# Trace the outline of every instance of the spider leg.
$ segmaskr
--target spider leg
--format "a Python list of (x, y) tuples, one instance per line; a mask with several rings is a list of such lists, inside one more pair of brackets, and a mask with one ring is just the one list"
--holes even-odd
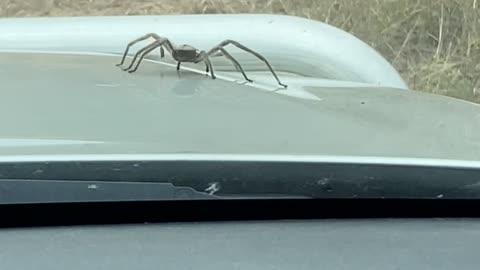
[(209, 60), (208, 56), (205, 56), (204, 61), (206, 63), (207, 67), (209, 70), (211, 74), (211, 78), (214, 79), (216, 79), (216, 75), (215, 77), (213, 67), (210, 60)]
[[(158, 47), (162, 47), (165, 42), (165, 40), (161, 41), (157, 41), (150, 45), (142, 52), (138, 61), (134, 68), (135, 69), (128, 70), (129, 73), (135, 72), (138, 68), (140, 64), (146, 55)], [(133, 64), (135, 60), (135, 59), (132, 62)]]
[(156, 34), (152, 33), (149, 33), (134, 40), (128, 43), (123, 55), (121, 61), (117, 66), (120, 66), (124, 64), (126, 57), (130, 48), (130, 47), (139, 42), (147, 39), (152, 37), (157, 40), (164, 39), (162, 38)]
[(139, 56), (144, 52), (149, 49), (150, 49), (151, 46), (155, 46), (155, 48), (159, 46), (157, 46), (159, 42), (160, 41), (154, 41), (154, 42), (142, 48), (138, 51), (137, 52), (134, 56), (128, 67), (122, 69), (125, 71), (126, 71), (132, 68), (136, 61), (138, 57)]
[(165, 53), (164, 54), (164, 50), (163, 46), (161, 47), (160, 48), (160, 52), (161, 58), (163, 58)]
[(211, 54), (209, 55), (216, 54), (218, 49), (222, 54), (223, 55), (233, 63), (237, 71), (241, 72), (243, 76), (245, 79), (246, 80), (250, 82), (253, 82), (253, 80), (249, 79), (238, 61), (229, 53), (222, 47), (217, 47), (216, 50), (212, 50), (208, 53)]
[[(225, 55), (223, 54), (220, 50), (216, 52), (209, 55), (211, 57), (220, 57)], [(235, 65), (236, 71), (240, 72), (239, 68), (237, 68), (239, 67)], [(214, 51), (212, 50), (214, 49), (210, 50), (210, 51)]]
[(206, 66), (207, 74), (210, 70), (210, 72), (212, 79), (215, 79), (216, 77), (214, 74), (213, 66), (212, 65), (208, 55), (205, 51), (201, 51), (198, 56), (194, 62), (195, 63), (197, 63), (201, 61), (204, 61)]
[[(233, 40), (226, 40), (222, 42), (217, 46), (218, 47), (223, 47), (228, 45), (231, 44), (243, 50), (252, 54), (264, 62), (267, 66), (275, 78), (279, 85), (283, 86), (283, 87), (287, 88), (287, 85), (281, 83), (281, 82), (276, 74), (270, 64), (263, 56), (256, 52), (241, 44), (240, 43)], [(215, 47), (208, 53), (210, 54), (216, 47)]]

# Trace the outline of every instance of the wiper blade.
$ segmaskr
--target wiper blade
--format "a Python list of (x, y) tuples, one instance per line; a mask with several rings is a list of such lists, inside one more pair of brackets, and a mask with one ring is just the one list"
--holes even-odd
[(219, 199), (220, 197), (207, 193), (201, 192), (189, 187), (176, 186), (170, 183), (152, 182), (124, 182), (102, 181), (47, 180), (15, 179), (0, 179), (0, 204), (38, 203), (85, 202), (118, 201), (137, 201), (160, 200), (190, 200)]

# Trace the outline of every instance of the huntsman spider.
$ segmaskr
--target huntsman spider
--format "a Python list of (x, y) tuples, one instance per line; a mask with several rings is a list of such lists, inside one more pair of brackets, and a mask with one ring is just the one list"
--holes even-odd
[(162, 59), (165, 56), (164, 49), (166, 49), (177, 63), (177, 70), (179, 70), (182, 62), (198, 63), (203, 61), (206, 66), (206, 74), (210, 73), (212, 79), (216, 79), (210, 58), (210, 57), (217, 56), (224, 56), (231, 61), (236, 68), (248, 82), (254, 82), (248, 78), (245, 72), (240, 64), (224, 47), (230, 44), (235, 46), (244, 51), (252, 54), (264, 62), (275, 78), (279, 85), (287, 88), (287, 86), (281, 82), (268, 61), (260, 54), (233, 40), (226, 40), (215, 46), (207, 52), (202, 50), (199, 50), (189, 45), (176, 45), (168, 39), (153, 33), (149, 33), (138, 38), (128, 43), (120, 63), (116, 65), (122, 67), (131, 46), (141, 41), (151, 38), (155, 39), (155, 41), (137, 51), (129, 65), (125, 68), (122, 69), (131, 73), (137, 70), (145, 56), (156, 48), (160, 48), (160, 54)]

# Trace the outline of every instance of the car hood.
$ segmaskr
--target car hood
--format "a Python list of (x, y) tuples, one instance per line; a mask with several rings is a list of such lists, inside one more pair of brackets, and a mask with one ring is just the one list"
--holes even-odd
[(270, 74), (257, 73), (250, 75), (257, 83), (245, 84), (237, 73), (220, 73), (218, 79), (213, 80), (200, 71), (187, 67), (177, 72), (173, 65), (150, 60), (144, 62), (137, 73), (128, 74), (113, 65), (119, 61), (118, 55), (101, 54), (15, 53), (3, 51), (0, 55), (1, 98), (0, 103), (0, 156), (23, 155), (126, 154), (219, 154), (308, 155), (406, 157), (472, 160), (480, 160), (480, 106), (452, 98), (413, 91), (345, 83), (341, 84), (280, 73), (280, 78), (290, 85), (288, 89), (278, 88)]

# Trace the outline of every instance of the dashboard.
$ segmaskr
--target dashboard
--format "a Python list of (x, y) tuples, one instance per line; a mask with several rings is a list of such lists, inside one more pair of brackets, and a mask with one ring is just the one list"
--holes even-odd
[(480, 219), (458, 219), (343, 219), (303, 220), (220, 222), (180, 222), (128, 225), (99, 225), (0, 229), (0, 268), (12, 270), (45, 269), (51, 270), (104, 269), (207, 269), (211, 270), (242, 269), (366, 269), (370, 270), (429, 269), (479, 269), (480, 261)]

